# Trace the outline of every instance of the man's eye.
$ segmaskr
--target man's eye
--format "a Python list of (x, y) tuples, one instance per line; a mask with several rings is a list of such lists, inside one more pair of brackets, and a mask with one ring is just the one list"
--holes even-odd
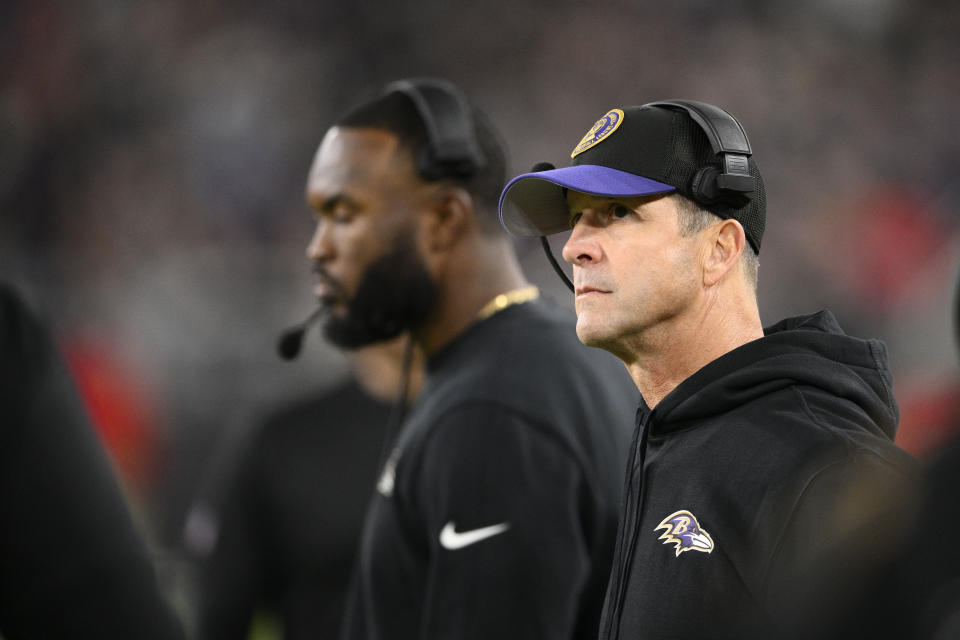
[(631, 211), (629, 208), (624, 205), (620, 204), (616, 204), (611, 207), (611, 214), (616, 218), (621, 219), (626, 217), (630, 215)]
[(569, 225), (571, 229), (574, 227), (581, 217), (583, 213), (575, 213), (570, 217), (569, 221)]
[(332, 215), (331, 218), (333, 222), (342, 224), (351, 222), (353, 218), (352, 212), (345, 210), (335, 210)]

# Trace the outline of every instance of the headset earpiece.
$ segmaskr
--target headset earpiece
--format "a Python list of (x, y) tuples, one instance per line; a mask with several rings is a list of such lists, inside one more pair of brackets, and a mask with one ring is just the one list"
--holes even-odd
[(696, 202), (700, 204), (709, 205), (714, 204), (723, 198), (717, 187), (717, 177), (721, 174), (718, 168), (711, 166), (706, 166), (699, 169), (692, 178), (690, 188)]
[(749, 172), (749, 158), (752, 154), (752, 149), (743, 127), (731, 114), (716, 106), (691, 100), (667, 100), (650, 103), (643, 106), (656, 106), (683, 110), (696, 122), (706, 135), (720, 163), (720, 167), (710, 165), (699, 168), (691, 180), (691, 191), (698, 203), (709, 205), (727, 201), (738, 207), (747, 203), (756, 188), (756, 179)]
[(443, 177), (443, 173), (440, 169), (440, 165), (436, 161), (430, 144), (426, 144), (419, 151), (416, 160), (418, 174), (425, 180), (429, 181), (433, 181)]
[(431, 181), (449, 177), (469, 178), (485, 166), (486, 160), (475, 137), (473, 117), (467, 99), (458, 88), (451, 83), (438, 78), (413, 78), (393, 82), (385, 87), (383, 94), (400, 93), (409, 99), (416, 109), (425, 128), (427, 141), (416, 157), (418, 171), (423, 179)]

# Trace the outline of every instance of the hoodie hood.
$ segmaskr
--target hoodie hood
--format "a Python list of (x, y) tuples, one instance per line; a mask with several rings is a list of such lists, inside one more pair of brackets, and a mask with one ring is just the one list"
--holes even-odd
[(764, 337), (744, 345), (711, 362), (684, 381), (661, 401), (654, 410), (661, 431), (689, 426), (689, 421), (713, 416), (784, 388), (795, 385), (813, 387), (841, 402), (851, 402), (861, 408), (877, 427), (877, 433), (893, 440), (899, 420), (899, 409), (892, 392), (892, 375), (888, 367), (886, 346), (878, 340), (857, 338), (845, 335), (831, 311), (820, 311), (813, 314), (786, 319), (764, 330)]

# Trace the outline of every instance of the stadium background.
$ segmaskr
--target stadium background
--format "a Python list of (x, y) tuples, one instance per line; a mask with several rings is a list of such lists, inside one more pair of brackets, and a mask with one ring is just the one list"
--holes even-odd
[[(268, 406), (330, 382), (345, 372), (342, 359), (315, 339), (298, 363), (281, 363), (272, 348), (278, 330), (303, 318), (312, 307), (304, 249), (313, 225), (303, 201), (304, 179), (315, 147), (329, 121), (378, 84), (404, 75), (444, 75), (459, 84), (498, 124), (510, 148), (513, 174), (542, 159), (564, 165), (570, 149), (596, 118), (613, 106), (673, 97), (693, 98), (725, 106), (745, 123), (768, 186), (768, 226), (761, 257), (760, 302), (764, 322), (825, 307), (833, 309), (848, 332), (879, 337), (888, 343), (903, 419), (899, 443), (921, 456), (935, 449), (960, 419), (960, 382), (950, 324), (950, 298), (960, 254), (960, 137), (956, 132), (960, 99), (960, 5), (945, 0), (675, 1), (668, 6), (640, 1), (379, 2), (175, 0), (17, 0), (0, 5), (0, 271), (45, 312), (79, 379), (88, 405), (121, 473), (171, 590), (179, 593), (182, 573), (177, 548), (185, 512), (226, 433), (242, 428)], [(517, 243), (531, 277), (552, 297), (567, 299), (533, 241)]]

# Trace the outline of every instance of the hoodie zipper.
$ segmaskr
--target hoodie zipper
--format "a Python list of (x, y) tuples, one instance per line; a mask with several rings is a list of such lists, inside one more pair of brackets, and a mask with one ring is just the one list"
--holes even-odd
[[(633, 557), (638, 533), (640, 506), (642, 491), (643, 470), (649, 421), (651, 412), (648, 410), (643, 412), (642, 418), (638, 423), (638, 437), (632, 452), (630, 469), (627, 481), (626, 498), (617, 563), (617, 576), (615, 585), (608, 595), (613, 597), (613, 606), (607, 619), (606, 640), (618, 637), (629, 572), (628, 559)], [(639, 474), (640, 481), (635, 492), (633, 491), (635, 474)], [(616, 624), (616, 631), (614, 634), (614, 624)]]

